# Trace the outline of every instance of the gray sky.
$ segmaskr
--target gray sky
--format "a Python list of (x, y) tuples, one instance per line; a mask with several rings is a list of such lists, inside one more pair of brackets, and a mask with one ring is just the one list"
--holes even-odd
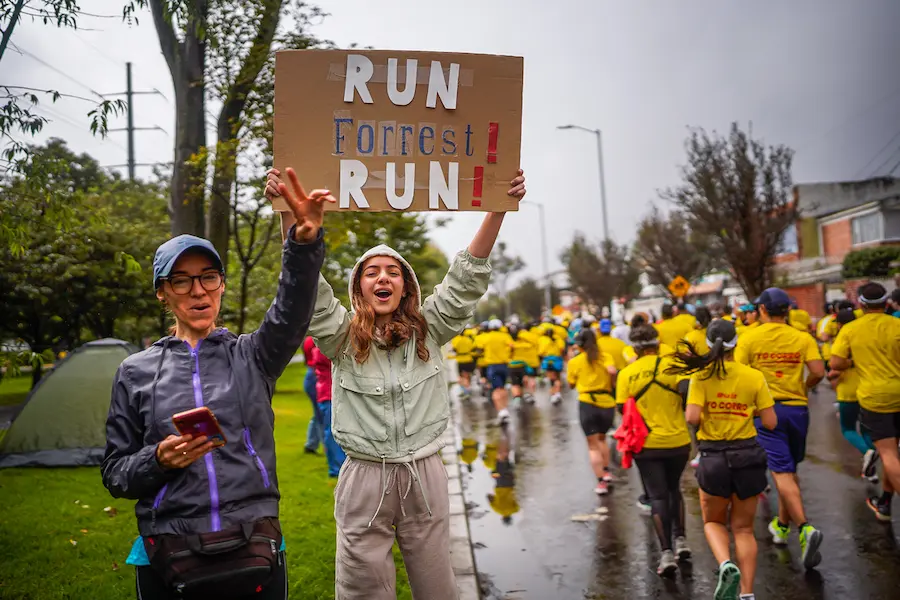
[[(660, 189), (677, 183), (687, 125), (725, 131), (733, 120), (753, 123), (753, 132), (768, 142), (787, 144), (796, 150), (794, 182), (841, 180), (869, 176), (880, 164), (884, 175), (900, 160), (900, 2), (893, 0), (765, 0), (734, 2), (695, 0), (690, 2), (561, 0), (457, 0), (447, 3), (417, 0), (324, 0), (317, 3), (331, 15), (314, 32), (343, 46), (354, 42), (380, 49), (454, 51), (522, 55), (525, 59), (522, 165), (528, 178), (528, 198), (546, 206), (551, 271), (562, 267), (557, 256), (578, 229), (599, 240), (602, 230), (595, 137), (587, 133), (555, 130), (556, 125), (571, 123), (603, 130), (610, 233), (620, 243), (632, 241), (636, 224)], [(170, 133), (137, 132), (138, 162), (171, 161), (175, 110), (171, 82), (148, 12), (141, 14), (138, 25), (129, 27), (114, 18), (82, 18), (78, 33), (27, 22), (14, 32), (13, 42), (73, 79), (68, 79), (29, 56), (9, 50), (3, 60), (0, 81), (86, 95), (124, 90), (126, 59), (134, 63), (136, 89), (159, 88), (167, 97), (138, 96), (135, 112), (137, 126), (160, 125)], [(90, 152), (105, 165), (125, 163), (125, 133), (112, 133), (110, 142), (93, 138), (86, 132), (85, 103), (66, 99), (54, 105), (44, 134), (66, 138), (74, 150)], [(501, 236), (528, 264), (528, 275), (542, 274), (537, 210), (525, 207), (509, 217)], [(467, 244), (482, 217), (463, 213), (433, 237), (448, 255)], [(83, 3), (92, 13), (120, 14), (121, 0), (93, 0)], [(896, 135), (888, 150), (876, 155)]]

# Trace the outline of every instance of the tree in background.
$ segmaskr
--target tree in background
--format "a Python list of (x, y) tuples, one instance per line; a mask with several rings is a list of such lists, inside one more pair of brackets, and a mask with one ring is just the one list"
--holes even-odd
[(590, 243), (582, 233), (576, 232), (572, 244), (563, 251), (561, 258), (566, 268), (571, 285), (586, 303), (600, 307), (608, 307), (614, 298), (636, 295), (640, 290), (639, 278), (640, 270), (634, 257), (632, 257), (627, 246), (619, 246), (610, 240), (603, 241), (599, 249)]
[(754, 297), (771, 285), (774, 259), (784, 232), (799, 219), (799, 210), (793, 201), (791, 171), (793, 151), (784, 145), (766, 146), (733, 123), (729, 135), (708, 134), (701, 128), (692, 129), (686, 143), (687, 163), (681, 168), (683, 183), (662, 193), (662, 197), (675, 203), (689, 219), (692, 231), (709, 237), (714, 241), (713, 252), (725, 259), (747, 296)]
[[(516, 314), (524, 321), (541, 319), (545, 300), (545, 286), (532, 278), (528, 277), (522, 280), (518, 286), (509, 292), (509, 297), (512, 313)], [(551, 305), (557, 304), (559, 300), (559, 290), (551, 283)]]
[(634, 257), (638, 260), (652, 283), (665, 289), (678, 274), (690, 282), (717, 266), (716, 255), (712, 251), (712, 242), (709, 237), (692, 231), (689, 221), (680, 211), (672, 211), (666, 216), (654, 205), (649, 215), (645, 216), (638, 225), (637, 238), (632, 252)]
[(504, 299), (506, 317), (508, 318), (512, 313), (508, 287), (509, 278), (515, 273), (525, 268), (525, 263), (519, 256), (515, 256), (507, 252), (508, 248), (506, 242), (500, 241), (496, 245), (492, 251), (490, 259), (492, 267), (492, 282), (500, 298)]

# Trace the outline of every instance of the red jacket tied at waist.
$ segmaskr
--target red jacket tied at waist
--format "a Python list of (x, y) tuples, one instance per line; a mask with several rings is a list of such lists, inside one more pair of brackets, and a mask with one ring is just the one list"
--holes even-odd
[(617, 440), (617, 449), (622, 455), (621, 464), (623, 468), (630, 468), (634, 454), (641, 452), (649, 432), (647, 427), (638, 409), (634, 398), (629, 398), (624, 405), (622, 422), (613, 437)]

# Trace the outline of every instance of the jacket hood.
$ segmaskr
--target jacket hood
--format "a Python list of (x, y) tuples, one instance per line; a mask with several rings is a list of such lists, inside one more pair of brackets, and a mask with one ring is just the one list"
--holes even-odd
[(382, 244), (371, 249), (364, 253), (358, 260), (351, 272), (348, 286), (350, 302), (352, 306), (353, 298), (353, 284), (362, 265), (370, 258), (377, 256), (385, 256), (393, 258), (399, 262), (410, 274), (415, 284), (420, 306), (423, 302), (423, 297), (419, 282), (416, 274), (411, 266), (397, 251), (386, 245)]

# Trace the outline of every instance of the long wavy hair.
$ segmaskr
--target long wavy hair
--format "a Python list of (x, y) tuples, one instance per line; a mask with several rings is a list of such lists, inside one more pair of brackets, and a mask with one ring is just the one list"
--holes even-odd
[(592, 364), (597, 363), (600, 358), (600, 350), (597, 343), (594, 331), (587, 327), (579, 332), (578, 342), (583, 351), (587, 354), (589, 362)]
[(735, 327), (731, 322), (719, 319), (715, 319), (707, 329), (708, 340), (713, 342), (708, 353), (702, 354), (690, 342), (682, 342), (687, 351), (678, 351), (673, 356), (673, 365), (666, 369), (666, 374), (681, 375), (689, 375), (701, 372), (705, 373), (699, 379), (707, 380), (714, 376), (723, 380), (727, 375), (726, 360), (732, 355), (737, 336)]
[(393, 313), (391, 322), (376, 336), (375, 312), (373, 306), (365, 301), (362, 294), (360, 281), (363, 269), (358, 268), (353, 282), (351, 302), (354, 309), (350, 324), (349, 337), (356, 363), (365, 363), (368, 359), (372, 343), (388, 349), (398, 348), (415, 335), (416, 352), (419, 359), (423, 361), (429, 360), (430, 354), (426, 346), (427, 330), (427, 323), (420, 309), (420, 300), (417, 285), (414, 278), (407, 268), (401, 264), (404, 283), (404, 294), (397, 309)]

